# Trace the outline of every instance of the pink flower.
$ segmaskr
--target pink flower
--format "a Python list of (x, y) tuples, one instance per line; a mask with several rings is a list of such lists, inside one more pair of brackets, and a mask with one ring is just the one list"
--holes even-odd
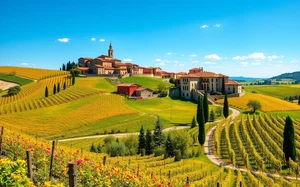
[(77, 161), (77, 165), (80, 165), (82, 162), (82, 160), (80, 159), (78, 160)]

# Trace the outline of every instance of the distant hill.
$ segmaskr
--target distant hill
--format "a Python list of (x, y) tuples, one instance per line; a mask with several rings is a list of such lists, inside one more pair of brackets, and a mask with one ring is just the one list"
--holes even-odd
[(254, 81), (263, 80), (267, 78), (261, 78), (247, 77), (239, 76), (237, 77), (230, 77), (230, 79), (235, 81), (242, 82), (250, 82)]
[(300, 80), (300, 71), (296, 71), (296, 72), (289, 73), (285, 73), (277, 76), (272, 77), (271, 79), (292, 79), (299, 82)]

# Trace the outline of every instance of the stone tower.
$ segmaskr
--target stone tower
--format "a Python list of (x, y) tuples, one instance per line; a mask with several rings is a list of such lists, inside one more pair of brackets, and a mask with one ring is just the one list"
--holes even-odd
[(108, 53), (108, 57), (114, 58), (113, 57), (113, 50), (111, 42), (110, 43)]

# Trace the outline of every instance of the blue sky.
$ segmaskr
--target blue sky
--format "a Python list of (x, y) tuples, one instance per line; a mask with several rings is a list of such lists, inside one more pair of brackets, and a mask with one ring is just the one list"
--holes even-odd
[(269, 77), (286, 72), (300, 71), (300, 2), (296, 0), (250, 0), (178, 1), (164, 1), (160, 0), (142, 1), (116, 1), (112, 0), (84, 1), (62, 1), (11, 0), (1, 2), (0, 13), (0, 65), (13, 65), (57, 69), (64, 63), (70, 60), (76, 62), (79, 57), (96, 57), (102, 54), (107, 54), (108, 44), (112, 41), (115, 57), (124, 61), (129, 61), (144, 66), (158, 66), (167, 71), (186, 71), (193, 67), (204, 67), (205, 70), (235, 76)]

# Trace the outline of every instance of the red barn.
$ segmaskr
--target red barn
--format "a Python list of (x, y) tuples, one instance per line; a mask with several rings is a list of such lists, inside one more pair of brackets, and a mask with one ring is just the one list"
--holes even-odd
[(119, 94), (125, 94), (123, 95), (133, 96), (136, 90), (141, 87), (140, 85), (132, 83), (122, 83), (118, 85), (117, 90)]

